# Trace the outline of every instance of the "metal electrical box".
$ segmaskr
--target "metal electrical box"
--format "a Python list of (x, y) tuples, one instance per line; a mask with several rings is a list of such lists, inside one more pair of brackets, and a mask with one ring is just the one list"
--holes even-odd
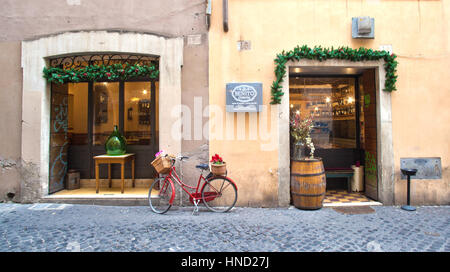
[(373, 39), (374, 37), (374, 18), (366, 17), (368, 16), (365, 16), (361, 17), (353, 17), (352, 20), (352, 38), (356, 38)]

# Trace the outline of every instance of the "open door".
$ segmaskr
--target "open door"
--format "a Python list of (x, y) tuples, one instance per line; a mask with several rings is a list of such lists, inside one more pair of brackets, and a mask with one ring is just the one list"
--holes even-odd
[(376, 108), (376, 98), (375, 75), (375, 71), (371, 69), (363, 72), (362, 81), (363, 97), (362, 101), (363, 101), (362, 105), (364, 113), (364, 147), (365, 155), (364, 157), (365, 195), (375, 200), (378, 200), (377, 157), (377, 131)]
[(53, 193), (62, 190), (64, 187), (64, 180), (67, 172), (68, 164), (68, 158), (67, 153), (69, 144), (67, 135), (68, 127), (68, 103), (69, 99), (68, 90), (68, 84), (58, 84), (52, 83), (51, 112), (50, 127), (50, 166), (49, 173), (50, 177), (49, 184), (49, 193)]

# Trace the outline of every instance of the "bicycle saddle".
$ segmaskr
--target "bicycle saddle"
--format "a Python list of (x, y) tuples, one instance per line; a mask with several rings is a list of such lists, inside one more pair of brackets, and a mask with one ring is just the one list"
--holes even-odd
[(196, 169), (197, 168), (204, 170), (208, 170), (209, 169), (209, 165), (207, 164), (198, 164), (200, 165), (196, 165)]

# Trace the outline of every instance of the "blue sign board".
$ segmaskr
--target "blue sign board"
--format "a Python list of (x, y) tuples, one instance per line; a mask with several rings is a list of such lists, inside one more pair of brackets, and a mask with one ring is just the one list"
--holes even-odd
[(262, 109), (262, 83), (226, 83), (226, 112), (260, 112)]

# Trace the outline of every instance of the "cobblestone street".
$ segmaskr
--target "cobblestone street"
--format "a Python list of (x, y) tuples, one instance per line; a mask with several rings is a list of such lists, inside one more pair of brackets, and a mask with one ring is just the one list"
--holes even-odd
[(236, 208), (225, 214), (217, 214), (201, 209), (197, 217), (192, 215), (192, 208), (173, 208), (165, 216), (152, 213), (149, 207), (99, 206), (60, 204), (0, 204), (0, 251), (214, 251), (382, 251), (450, 251), (450, 206), (418, 207), (416, 212), (405, 212), (398, 207), (388, 206), (373, 207), (375, 213), (363, 214), (342, 214), (330, 208), (325, 208), (315, 211), (304, 211), (293, 208), (266, 209), (260, 208)]

